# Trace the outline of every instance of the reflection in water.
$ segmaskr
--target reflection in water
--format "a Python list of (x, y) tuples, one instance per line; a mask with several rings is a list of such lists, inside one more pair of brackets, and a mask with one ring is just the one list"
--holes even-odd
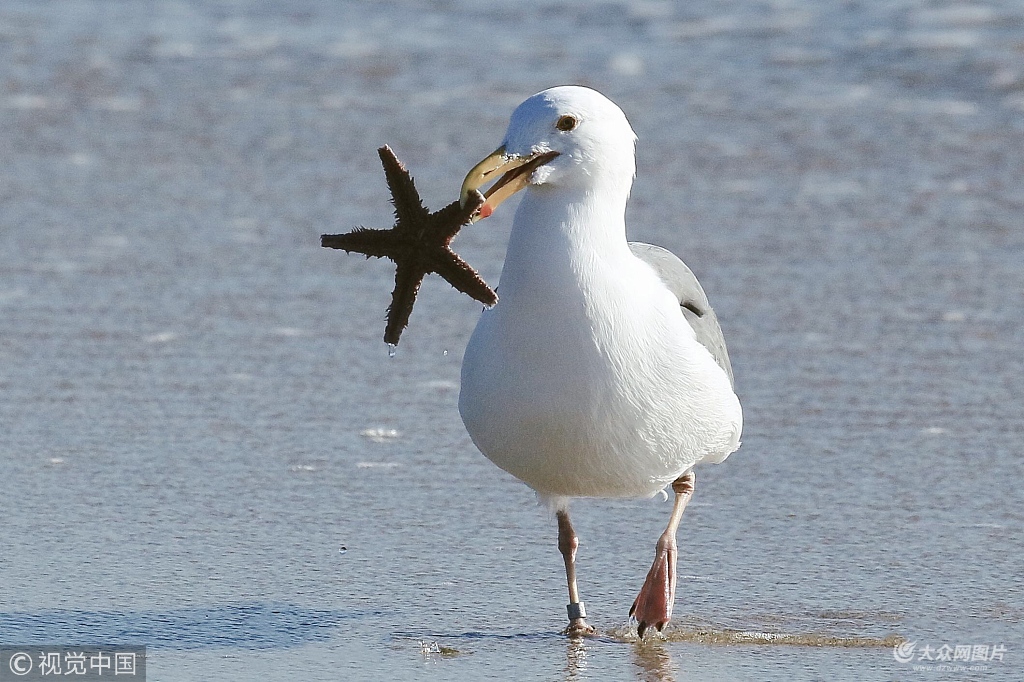
[(732, 629), (705, 624), (686, 626), (674, 625), (655, 635), (649, 636), (644, 642), (638, 639), (635, 626), (624, 626), (605, 631), (595, 638), (587, 637), (568, 638), (566, 652), (565, 681), (572, 682), (587, 679), (589, 648), (610, 643), (628, 644), (631, 648), (631, 661), (635, 669), (635, 679), (645, 682), (675, 682), (677, 671), (670, 649), (673, 644), (683, 642), (711, 645), (775, 645), (807, 647), (866, 648), (890, 648), (904, 641), (903, 637), (893, 634), (885, 637), (843, 636), (821, 632), (787, 633)]
[(586, 672), (587, 668), (587, 640), (582, 637), (572, 637), (568, 640), (566, 652), (567, 661), (565, 669), (566, 674), (565, 678), (566, 682), (575, 682), (581, 679), (581, 674)]
[[(636, 668), (636, 679), (646, 682), (675, 682), (675, 666), (664, 641), (660, 640), (643, 643), (633, 641), (631, 659)], [(585, 637), (569, 638), (566, 647), (566, 655), (565, 678), (566, 682), (577, 682), (585, 678), (588, 666), (588, 646), (593, 642)]]
[(669, 652), (662, 641), (658, 640), (645, 643), (637, 643), (633, 648), (631, 659), (637, 668), (636, 679), (646, 682), (675, 682), (675, 667)]

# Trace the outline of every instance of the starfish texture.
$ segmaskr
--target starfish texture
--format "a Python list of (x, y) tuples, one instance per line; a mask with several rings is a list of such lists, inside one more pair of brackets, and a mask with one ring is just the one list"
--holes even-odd
[(426, 274), (437, 273), (455, 288), (487, 306), (497, 303), (497, 296), (476, 271), (450, 248), (450, 243), (461, 227), (468, 223), (485, 200), (478, 192), (471, 195), (465, 206), (456, 201), (434, 213), (429, 212), (423, 205), (410, 174), (387, 145), (378, 149), (395, 210), (396, 222), (391, 229), (357, 228), (346, 234), (321, 236), (321, 246), (363, 254), (367, 257), (388, 258), (396, 264), (395, 285), (387, 315), (384, 339), (387, 344), (397, 345), (403, 330), (407, 326), (420, 285)]

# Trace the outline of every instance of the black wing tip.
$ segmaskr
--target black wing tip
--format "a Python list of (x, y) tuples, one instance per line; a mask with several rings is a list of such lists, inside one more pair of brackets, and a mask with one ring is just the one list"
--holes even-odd
[(703, 317), (707, 312), (692, 301), (684, 301), (680, 303), (681, 307), (691, 312), (699, 318)]

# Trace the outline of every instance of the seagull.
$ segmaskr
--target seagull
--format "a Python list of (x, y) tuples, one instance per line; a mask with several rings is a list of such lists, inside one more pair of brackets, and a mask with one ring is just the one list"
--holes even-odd
[(495, 305), (483, 312), (466, 348), (461, 373), (459, 412), (475, 445), (494, 464), (529, 485), (555, 513), (569, 596), (567, 635), (593, 634), (577, 584), (575, 561), (579, 540), (570, 521), (569, 504), (573, 498), (650, 498), (672, 486), (675, 497), (668, 524), (657, 543), (654, 561), (630, 612), (641, 638), (650, 626), (660, 631), (671, 620), (676, 584), (677, 529), (694, 489), (694, 466), (702, 462), (720, 463), (740, 446), (742, 413), (721, 328), (696, 277), (680, 259), (661, 247), (627, 241), (624, 214), (635, 173), (635, 134), (620, 108), (597, 91), (576, 85), (547, 89), (525, 100), (514, 111), (501, 146), (467, 173), (460, 200), (467, 202), (480, 187), (490, 184), (476, 218), (485, 218), (513, 194), (525, 189), (515, 214)]

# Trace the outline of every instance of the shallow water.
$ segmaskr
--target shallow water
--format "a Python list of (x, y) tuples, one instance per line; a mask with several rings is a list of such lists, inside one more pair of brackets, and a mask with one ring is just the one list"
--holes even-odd
[[(123, 641), (149, 645), (151, 680), (322, 679), (711, 680), (1020, 679), (1024, 676), (1022, 480), (1024, 304), (1024, 144), (1024, 12), (1019, 5), (905, 2), (517, 3), (515, 10), (468, 0), (434, 3), (119, 2), (5, 2), (0, 9), (0, 434), (0, 519), (0, 645)], [(677, 616), (665, 639), (636, 644), (625, 620), (671, 506), (658, 500), (577, 502), (581, 589), (600, 636), (575, 642), (562, 637), (565, 595), (554, 525), (530, 492), (474, 451), (456, 410), (460, 357), (480, 308), (429, 278), (394, 359), (380, 340), (392, 269), (319, 247), (318, 235), (391, 220), (375, 147), (388, 142), (409, 166), (434, 209), (454, 198), (465, 171), (499, 143), (511, 107), (534, 91), (566, 81), (595, 85), (623, 106), (639, 136), (638, 177), (628, 215), (632, 237), (670, 247), (698, 272), (723, 322), (745, 411), (744, 446), (721, 466), (703, 467), (682, 527)], [(493, 285), (498, 280), (511, 209), (460, 234), (455, 246)], [(903, 640), (924, 647), (979, 645), (1006, 649), (1001, 659), (950, 663), (986, 669), (942, 671), (934, 661), (897, 662), (892, 646)]]

